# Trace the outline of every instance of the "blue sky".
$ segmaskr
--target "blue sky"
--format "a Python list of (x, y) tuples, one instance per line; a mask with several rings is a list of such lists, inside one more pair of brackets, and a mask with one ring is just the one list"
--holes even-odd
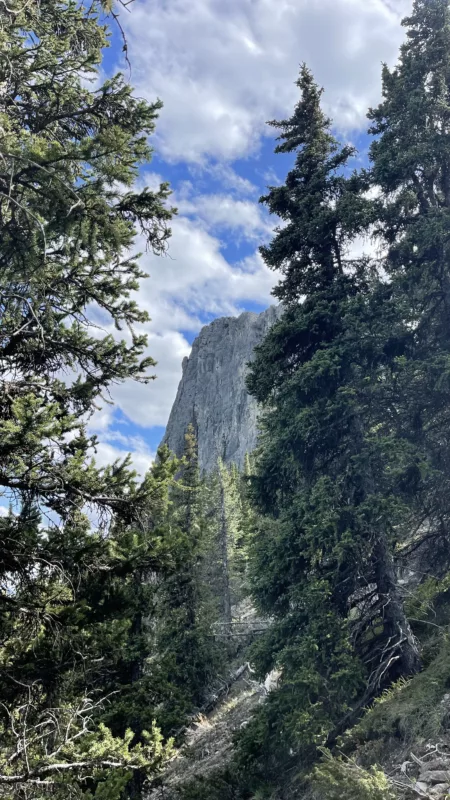
[(218, 316), (239, 314), (243, 310), (260, 311), (271, 303), (270, 291), (277, 278), (263, 266), (257, 247), (269, 238), (276, 223), (257, 202), (267, 185), (282, 181), (288, 167), (287, 158), (273, 155), (274, 138), (265, 121), (290, 115), (298, 98), (295, 82), (300, 62), (306, 61), (325, 90), (324, 101), (339, 136), (366, 151), (367, 144), (365, 112), (380, 99), (381, 62), (394, 63), (404, 34), (399, 21), (410, 9), (412, 0), (137, 0), (120, 16), (127, 38), (132, 71), (121, 63), (122, 42), (116, 31), (102, 69), (107, 75), (121, 67), (139, 95), (151, 101), (160, 96), (164, 105), (153, 141), (155, 159), (141, 172), (140, 183), (155, 188), (162, 179), (171, 181), (174, 203), (179, 208), (167, 257), (159, 258), (146, 254), (141, 261), (150, 278), (140, 287), (139, 300), (153, 319), (145, 328), (149, 338), (148, 352), (158, 361), (155, 381), (144, 387), (129, 382), (112, 390), (113, 405), (107, 405), (92, 419), (91, 428), (99, 435), (98, 461), (104, 464), (131, 451), (137, 471), (144, 473), (162, 436), (181, 375), (181, 364), (201, 326)]

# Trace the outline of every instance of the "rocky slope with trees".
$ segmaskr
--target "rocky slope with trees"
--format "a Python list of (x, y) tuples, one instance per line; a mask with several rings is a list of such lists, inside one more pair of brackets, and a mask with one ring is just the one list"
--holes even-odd
[[(156, 254), (165, 253), (173, 214), (167, 183), (152, 191), (135, 189), (139, 168), (152, 158), (149, 143), (161, 104), (140, 101), (119, 74), (92, 90), (116, 14), (111, 2), (13, 1), (0, 9), (0, 490), (11, 506), (0, 522), (0, 796), (8, 800), (140, 800), (158, 781), (167, 800), (341, 800), (381, 800), (446, 797), (450, 792), (449, 622), (450, 618), (450, 1), (415, 0), (396, 68), (383, 67), (381, 104), (369, 112), (371, 145), (364, 169), (353, 146), (338, 139), (323, 109), (322, 90), (305, 64), (298, 77), (298, 101), (289, 118), (271, 123), (279, 135), (276, 152), (291, 156), (287, 177), (260, 200), (281, 222), (260, 254), (278, 278), (274, 293), (281, 311), (217, 322), (202, 332), (187, 366), (168, 435), (176, 455), (164, 443), (149, 473), (139, 481), (128, 459), (100, 469), (92, 457), (98, 441), (88, 434), (88, 421), (113, 382), (150, 380), (145, 338), (134, 330), (147, 317), (131, 297), (145, 276), (130, 250), (139, 232)], [(205, 718), (228, 735), (211, 737), (227, 754), (209, 769), (186, 770), (186, 780), (163, 784), (176, 750), (188, 757), (193, 721)], [(268, 672), (276, 678), (264, 702), (246, 704), (243, 685), (227, 707), (235, 676), (261, 686)], [(373, 243), (364, 256), (354, 256), (360, 239)], [(99, 330), (98, 318), (116, 329), (115, 337)], [(253, 439), (258, 403), (260, 437)], [(235, 343), (233, 359), (226, 356), (227, 341)], [(208, 404), (198, 404), (206, 380)], [(245, 721), (235, 710), (243, 701)]]

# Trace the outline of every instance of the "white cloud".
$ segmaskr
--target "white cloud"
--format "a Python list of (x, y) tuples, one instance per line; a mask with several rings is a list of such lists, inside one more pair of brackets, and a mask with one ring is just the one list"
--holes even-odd
[(249, 241), (254, 240), (260, 241), (273, 231), (276, 221), (271, 221), (260, 205), (250, 200), (235, 199), (232, 195), (220, 194), (206, 194), (197, 196), (175, 196), (175, 202), (177, 207), (182, 214), (190, 216), (204, 223), (206, 230), (215, 232), (226, 231), (237, 233)]
[[(222, 163), (212, 165), (208, 165), (208, 173), (214, 178), (220, 181), (224, 189), (228, 189), (233, 190), (240, 194), (254, 194), (258, 192), (257, 188), (252, 182), (238, 174), (229, 164)], [(194, 164), (192, 168), (196, 168)]]
[[(187, 165), (189, 180), (176, 185), (172, 201), (179, 208), (167, 257), (158, 259), (149, 252), (142, 257), (142, 268), (152, 276), (142, 284), (137, 301), (151, 314), (152, 322), (144, 326), (149, 338), (148, 353), (159, 362), (154, 371), (158, 379), (145, 386), (129, 382), (113, 389), (113, 400), (129, 420), (143, 426), (165, 425), (181, 374), (181, 361), (191, 348), (183, 332), (197, 333), (206, 317), (240, 312), (249, 301), (269, 305), (277, 277), (265, 267), (256, 248), (270, 233), (274, 223), (257, 203), (258, 187), (239, 174), (233, 160), (257, 155), (261, 181), (279, 183), (274, 171), (258, 155), (263, 136), (272, 135), (265, 122), (289, 113), (299, 97), (295, 82), (300, 62), (306, 61), (326, 90), (324, 98), (328, 111), (345, 135), (365, 128), (367, 105), (376, 103), (380, 95), (381, 61), (394, 62), (404, 33), (398, 22), (410, 9), (412, 0), (209, 0), (136, 0), (129, 12), (120, 18), (126, 27), (132, 69), (131, 80), (139, 95), (153, 100), (159, 95), (164, 103), (154, 143), (160, 157)], [(90, 421), (102, 439), (100, 458), (110, 460), (130, 447), (142, 468), (151, 461), (152, 453), (136, 441), (117, 441), (112, 408), (106, 407)], [(235, 264), (227, 260), (227, 243), (249, 242), (254, 254)], [(139, 182), (155, 190), (164, 179), (164, 167), (143, 173)], [(371, 241), (357, 241), (351, 252), (352, 256), (371, 249)], [(211, 179), (222, 188), (211, 193)]]
[(116, 388), (114, 392), (114, 397), (116, 404), (130, 420), (142, 426), (165, 426), (181, 375), (181, 366), (183, 358), (190, 353), (190, 346), (181, 334), (176, 331), (169, 331), (161, 335), (150, 333), (149, 340), (148, 352), (158, 363), (153, 371), (157, 376), (155, 380), (146, 385), (134, 383), (129, 381)]
[[(199, 317), (213, 313), (236, 313), (246, 300), (270, 304), (270, 289), (274, 282), (273, 277), (260, 260), (245, 260), (236, 264), (230, 264), (221, 252), (222, 242), (206, 230), (200, 221), (181, 216), (174, 219), (172, 226), (173, 232), (168, 255), (161, 259), (148, 253), (142, 257), (142, 267), (152, 278), (142, 284), (139, 301), (148, 311), (153, 320), (152, 331), (199, 330)], [(220, 212), (220, 202), (212, 214), (225, 227), (237, 224), (238, 220), (226, 221), (225, 211)], [(235, 208), (230, 201), (227, 209), (233, 217)], [(255, 215), (252, 222), (259, 225), (259, 221)]]
[(292, 108), (298, 95), (294, 83), (300, 62), (306, 61), (314, 71), (318, 81), (326, 87), (325, 101), (337, 125), (343, 129), (364, 127), (367, 107), (379, 99), (381, 61), (393, 62), (404, 34), (399, 24), (400, 19), (411, 7), (409, 0), (275, 0), (161, 0), (140, 0), (123, 19), (129, 39), (130, 56), (133, 65), (132, 80), (140, 94), (150, 99), (160, 96), (165, 104), (158, 127), (158, 149), (168, 159), (203, 163), (213, 157), (224, 160), (232, 160), (256, 151), (267, 119), (283, 115)]
[(88, 431), (90, 434), (94, 433), (98, 435), (108, 431), (113, 421), (114, 415), (114, 409), (112, 405), (108, 404), (103, 407), (96, 410), (92, 416), (88, 420)]
[(129, 452), (132, 457), (132, 461), (133, 467), (142, 479), (154, 461), (155, 454), (151, 451), (143, 440), (136, 437), (120, 441), (120, 447), (108, 441), (100, 441), (96, 448), (96, 452), (93, 455), (97, 466), (104, 467), (118, 460), (123, 460)]
[(190, 162), (187, 164), (190, 175), (195, 179), (198, 185), (203, 186), (211, 181), (211, 179), (220, 183), (222, 188), (239, 196), (252, 195), (257, 198), (259, 194), (259, 188), (247, 178), (240, 175), (234, 167), (228, 162), (221, 161), (217, 162), (200, 163)]

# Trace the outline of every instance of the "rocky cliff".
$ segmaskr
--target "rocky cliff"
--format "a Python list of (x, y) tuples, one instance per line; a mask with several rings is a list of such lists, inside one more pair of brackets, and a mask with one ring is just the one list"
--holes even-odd
[(185, 431), (191, 422), (197, 432), (200, 467), (202, 471), (209, 471), (216, 465), (219, 455), (226, 463), (233, 462), (242, 465), (246, 453), (254, 449), (257, 435), (257, 403), (247, 393), (245, 385), (247, 366), (252, 357), (253, 351), (280, 315), (279, 307), (272, 306), (262, 313), (245, 312), (238, 317), (219, 318), (203, 328), (193, 344), (191, 355), (184, 360), (182, 377), (168, 423), (164, 440), (176, 454), (182, 455)]

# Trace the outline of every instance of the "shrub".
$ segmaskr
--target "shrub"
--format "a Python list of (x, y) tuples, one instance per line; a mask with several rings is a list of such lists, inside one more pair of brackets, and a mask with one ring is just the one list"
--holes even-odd
[(311, 783), (316, 797), (322, 800), (348, 800), (395, 800), (397, 795), (392, 788), (388, 779), (382, 770), (375, 766), (366, 771), (353, 760), (340, 757), (333, 757), (328, 751), (324, 751), (322, 762), (315, 768), (311, 776)]

